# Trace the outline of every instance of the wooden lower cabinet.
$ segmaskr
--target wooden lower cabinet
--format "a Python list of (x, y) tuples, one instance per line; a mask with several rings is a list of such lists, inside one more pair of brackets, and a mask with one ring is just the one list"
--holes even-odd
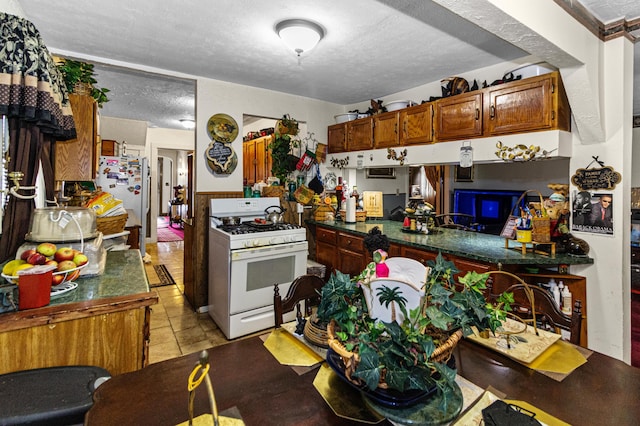
[(414, 248), (405, 246), (402, 246), (401, 251), (403, 257), (410, 258), (418, 261), (427, 267), (427, 261), (431, 260), (435, 261), (437, 256), (437, 252), (428, 251)]
[(353, 276), (358, 276), (367, 265), (366, 251), (364, 245), (363, 237), (357, 236), (350, 234), (339, 232), (338, 237), (337, 264), (337, 269), (342, 272)]
[(30, 369), (58, 366), (85, 365), (93, 365), (103, 367), (113, 375), (139, 370), (148, 364), (149, 330), (150, 306), (143, 306), (130, 309), (42, 325), (11, 330), (0, 332), (0, 374)]

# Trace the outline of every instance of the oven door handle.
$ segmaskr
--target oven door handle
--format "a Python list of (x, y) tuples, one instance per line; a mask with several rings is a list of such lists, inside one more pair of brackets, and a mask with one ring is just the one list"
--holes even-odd
[(305, 241), (289, 244), (284, 244), (243, 249), (233, 250), (231, 252), (231, 262), (245, 259), (269, 256), (277, 256), (290, 253), (294, 253), (308, 249), (308, 243)]

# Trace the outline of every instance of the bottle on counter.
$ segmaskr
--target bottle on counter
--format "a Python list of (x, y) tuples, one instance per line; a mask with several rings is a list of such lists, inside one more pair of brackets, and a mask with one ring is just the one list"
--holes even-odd
[(338, 183), (335, 189), (337, 204), (336, 212), (340, 211), (342, 205), (343, 191), (342, 177), (338, 177)]
[(562, 295), (563, 299), (563, 306), (562, 311), (566, 314), (572, 314), (572, 294), (570, 291), (568, 286), (564, 286), (564, 291)]
[(558, 288), (560, 295), (560, 303), (559, 307), (562, 311), (564, 302), (563, 301), (564, 290), (565, 286), (562, 280), (560, 280), (558, 284)]

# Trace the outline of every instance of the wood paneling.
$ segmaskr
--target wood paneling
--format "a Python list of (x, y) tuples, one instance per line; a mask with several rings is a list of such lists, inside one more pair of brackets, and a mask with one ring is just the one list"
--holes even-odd
[(87, 181), (95, 179), (96, 163), (96, 142), (98, 133), (97, 112), (97, 105), (92, 96), (69, 94), (69, 98), (72, 109), (77, 135), (76, 139), (65, 141), (59, 141), (55, 142), (54, 163), (54, 173), (56, 181)]
[[(184, 288), (185, 296), (194, 309), (208, 305), (208, 270), (209, 256), (208, 252), (209, 218), (209, 200), (217, 198), (242, 198), (244, 193), (240, 192), (231, 191), (227, 192), (200, 192), (195, 194), (195, 200), (192, 219), (189, 225), (190, 229), (185, 231), (185, 263)], [(189, 258), (187, 256), (187, 246), (191, 250)]]
[(148, 351), (148, 328), (144, 328), (147, 307), (123, 311), (26, 328), (0, 333), (0, 374), (29, 369), (57, 366), (78, 365), (95, 365), (106, 369), (113, 375), (137, 370), (145, 366), (145, 355)]

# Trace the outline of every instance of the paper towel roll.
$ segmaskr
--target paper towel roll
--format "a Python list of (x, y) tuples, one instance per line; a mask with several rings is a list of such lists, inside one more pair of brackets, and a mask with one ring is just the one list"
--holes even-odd
[(349, 197), (346, 201), (346, 217), (345, 222), (348, 223), (355, 223), (356, 221), (356, 199), (353, 197)]

